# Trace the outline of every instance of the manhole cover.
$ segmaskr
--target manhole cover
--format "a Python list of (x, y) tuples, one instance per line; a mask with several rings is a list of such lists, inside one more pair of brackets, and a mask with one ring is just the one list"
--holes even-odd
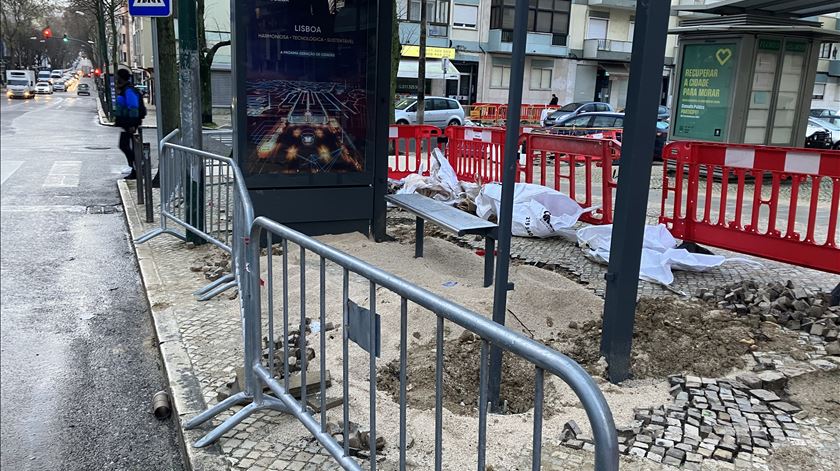
[(123, 211), (121, 205), (90, 205), (86, 207), (86, 213), (91, 214), (111, 214)]
[(111, 149), (110, 147), (106, 146), (85, 146), (85, 149), (94, 150), (106, 150)]

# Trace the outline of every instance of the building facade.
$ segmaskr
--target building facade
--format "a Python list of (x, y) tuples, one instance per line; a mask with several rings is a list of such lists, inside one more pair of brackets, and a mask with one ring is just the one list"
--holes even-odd
[[(823, 43), (820, 48), (817, 70), (812, 99), (812, 108), (828, 108), (840, 112), (840, 43)], [(840, 13), (819, 17), (818, 21), (822, 23), (823, 27), (840, 31)]]

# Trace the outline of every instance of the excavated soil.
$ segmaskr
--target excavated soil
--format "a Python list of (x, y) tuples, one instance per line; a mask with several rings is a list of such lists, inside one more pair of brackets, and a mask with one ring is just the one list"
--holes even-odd
[[(762, 325), (757, 319), (737, 318), (727, 311), (709, 311), (707, 306), (694, 302), (686, 302), (671, 298), (642, 298), (637, 306), (632, 349), (631, 370), (635, 378), (662, 378), (668, 375), (686, 373), (711, 377), (722, 376), (733, 370), (746, 366), (745, 355), (752, 349), (768, 345), (774, 347), (791, 344), (779, 330)], [(584, 322), (577, 331), (563, 332), (553, 346), (582, 364), (590, 373), (599, 375), (604, 373), (599, 351), (602, 325), (600, 320)]]
[(812, 374), (808, 374), (793, 378), (789, 381), (788, 386), (789, 399), (799, 405), (811, 415), (835, 420), (840, 418), (840, 368), (829, 371), (822, 371)]
[[(475, 336), (466, 332), (458, 338), (444, 341), (443, 406), (455, 414), (467, 416), (477, 416), (479, 389), (479, 363), (481, 343)], [(425, 410), (434, 410), (435, 404), (436, 346), (434, 342), (411, 346), (408, 354), (407, 365), (407, 398), (409, 407)], [(502, 381), (500, 393), (501, 399), (507, 401), (507, 412), (515, 414), (523, 413), (533, 408), (534, 392), (534, 367), (526, 361), (512, 355), (503, 355)], [(395, 402), (399, 402), (399, 359), (395, 359), (380, 368), (377, 377), (377, 387), (387, 392)], [(545, 383), (546, 398), (556, 390), (552, 384)], [(544, 413), (549, 418), (552, 414), (552, 406), (547, 402)]]

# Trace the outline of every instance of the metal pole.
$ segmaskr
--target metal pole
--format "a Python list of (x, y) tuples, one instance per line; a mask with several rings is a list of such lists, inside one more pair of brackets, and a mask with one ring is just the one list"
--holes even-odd
[[(513, 199), (515, 174), (518, 161), (518, 142), (524, 72), (525, 53), (527, 37), (527, 23), (529, 0), (516, 0), (515, 11), (507, 121), (505, 140), (505, 154), (503, 160), (503, 179), (498, 234), (498, 252), (494, 292), (493, 321), (505, 326), (507, 292), (510, 288), (508, 280), (509, 271)], [(502, 358), (502, 350), (494, 344), (491, 348), (490, 359), (488, 399), (494, 412), (498, 411), (500, 406), (500, 393)]]
[(102, 0), (97, 0), (99, 33), (102, 52), (103, 75), (104, 79), (105, 111), (109, 118), (112, 118), (112, 106), (110, 84), (108, 77), (109, 64), (108, 59), (107, 42), (104, 21), (104, 12), (102, 4)]
[(630, 378), (630, 358), (640, 263), (656, 130), (657, 110), (661, 86), (667, 30), (671, 3), (667, 0), (638, 0), (636, 8), (636, 25), (633, 42), (624, 131), (622, 145), (622, 169), (618, 184), (608, 270), (606, 274), (606, 294), (600, 350), (607, 360), (609, 380), (615, 383)]
[[(196, 149), (202, 149), (201, 106), (199, 83), (200, 79), (197, 32), (196, 0), (180, 0), (178, 4), (179, 60), (179, 78), (181, 94), (181, 144)], [(203, 189), (204, 169), (199, 159), (191, 159), (187, 185), (186, 210), (187, 222), (197, 229), (204, 231), (204, 195)], [(187, 240), (198, 245), (206, 242), (199, 235), (187, 231)]]
[[(157, 32), (158, 22), (157, 18), (151, 18), (151, 25), (152, 46), (154, 75), (154, 90), (153, 94), (156, 110), (155, 109), (156, 120), (157, 140), (158, 144), (164, 138), (162, 125), (163, 123), (162, 110), (160, 106), (159, 94), (160, 74), (160, 61), (158, 47), (158, 41)], [(160, 159), (160, 154), (157, 159)]]
[(387, 159), (379, 157), (388, 155), (388, 125), (394, 117), (388, 115), (393, 98), (390, 87), (392, 23), (393, 9), (393, 1), (378, 1), (377, 44), (376, 107), (374, 113), (378, 118), (373, 122), (377, 123), (374, 132), (374, 157), (368, 161), (374, 162), (374, 180), (373, 184), (374, 196), (371, 230), (374, 240), (383, 242), (386, 238), (386, 215), (387, 211), (385, 199), (387, 184)]

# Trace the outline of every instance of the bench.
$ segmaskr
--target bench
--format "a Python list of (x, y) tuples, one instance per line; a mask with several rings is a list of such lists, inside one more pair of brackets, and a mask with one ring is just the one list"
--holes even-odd
[(469, 235), (480, 235), (484, 237), (485, 245), (484, 287), (489, 287), (493, 281), (495, 257), (495, 244), (498, 228), (496, 224), (460, 210), (454, 207), (419, 194), (394, 194), (386, 196), (386, 201), (416, 216), (416, 230), (415, 257), (420, 259), (423, 255), (424, 224), (427, 220), (459, 236)]

